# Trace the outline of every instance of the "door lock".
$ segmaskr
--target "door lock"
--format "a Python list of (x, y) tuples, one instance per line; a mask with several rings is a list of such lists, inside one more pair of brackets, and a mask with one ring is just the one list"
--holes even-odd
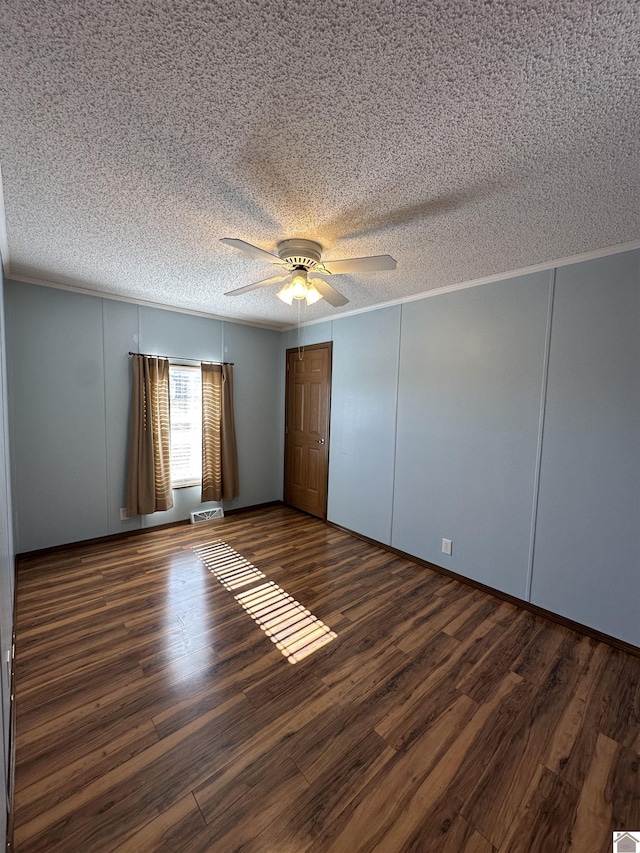
[(325, 439), (323, 438), (315, 440), (317, 441), (315, 442), (322, 445), (326, 444), (325, 443)]

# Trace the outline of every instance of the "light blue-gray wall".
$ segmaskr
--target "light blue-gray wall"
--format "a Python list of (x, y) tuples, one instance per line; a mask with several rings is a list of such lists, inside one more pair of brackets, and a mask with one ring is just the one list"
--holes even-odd
[[(542, 384), (550, 273), (540, 273), (403, 305), (392, 545), (512, 595), (525, 598), (534, 492), (533, 488)], [(453, 539), (452, 556), (442, 554), (442, 537)]]
[[(105, 413), (110, 413), (105, 422), (106, 440), (106, 487), (107, 505), (106, 528), (108, 534), (136, 529), (146, 522), (145, 518), (136, 517), (120, 521), (120, 508), (125, 505), (126, 479), (126, 468), (123, 463), (127, 450), (127, 428), (130, 398), (131, 374), (129, 351), (138, 351), (139, 329), (139, 307), (128, 303), (105, 299), (100, 301), (103, 319)], [(34, 299), (39, 295), (36, 290)]]
[(387, 544), (391, 544), (391, 514), (394, 486), (395, 427), (401, 306), (397, 306), (347, 318), (333, 325), (333, 355), (328, 506), (328, 519), (357, 532)]
[(234, 402), (236, 433), (239, 451), (239, 472), (242, 489), (240, 497), (224, 504), (231, 508), (259, 504), (282, 498), (282, 445), (278, 430), (283, 408), (281, 389), (283, 366), (280, 359), (280, 333), (239, 324), (224, 323), (224, 360), (234, 362)]
[(101, 536), (107, 532), (105, 397), (102, 322), (102, 299), (8, 281), (6, 287), (9, 404), (14, 478), (14, 516), (18, 552)]
[[(305, 343), (334, 340), (328, 511), (331, 521), (611, 635), (640, 646), (640, 268), (640, 250), (404, 303), (400, 308), (386, 308), (306, 327)], [(284, 333), (281, 348), (297, 346), (295, 330)], [(451, 557), (441, 553), (442, 537), (454, 540)]]
[(636, 251), (558, 269), (556, 275), (539, 496), (532, 592), (532, 602), (635, 644), (640, 644), (640, 253)]
[(9, 805), (7, 797), (10, 756), (10, 664), (13, 630), (14, 556), (11, 503), (7, 384), (5, 323), (3, 293), (4, 283), (0, 257), (0, 655), (0, 745), (2, 749), (0, 768), (0, 844), (4, 843)]
[(235, 361), (234, 380), (241, 495), (226, 507), (239, 507), (280, 499), (281, 444), (278, 433), (281, 403), (280, 333), (234, 323), (152, 308), (19, 282), (6, 282), (8, 333), (10, 410), (14, 472), (14, 513), (18, 552), (28, 551), (187, 518), (190, 512), (201, 507), (199, 487), (175, 490), (173, 509), (140, 518), (120, 520), (120, 509), (125, 503), (125, 479), (130, 380), (129, 350), (194, 359)]

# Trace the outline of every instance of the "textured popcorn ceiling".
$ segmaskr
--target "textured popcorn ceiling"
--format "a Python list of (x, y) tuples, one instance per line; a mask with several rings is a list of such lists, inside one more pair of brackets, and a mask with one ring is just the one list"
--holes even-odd
[(378, 0), (191, 0), (181, 3), (164, 0), (39, 0), (3, 0), (0, 17), (0, 150), (11, 273), (235, 318), (290, 325), (297, 311), (275, 299), (276, 286), (230, 298), (223, 292), (274, 274), (271, 265), (240, 255), (218, 242), (221, 236), (239, 237), (274, 252), (278, 239), (306, 235), (323, 244), (325, 260), (390, 252), (398, 260), (398, 271), (331, 279), (351, 301), (344, 309), (333, 309), (323, 301), (308, 309), (307, 319), (329, 316), (444, 286), (640, 238), (640, 2), (497, 1), (385, 2)]

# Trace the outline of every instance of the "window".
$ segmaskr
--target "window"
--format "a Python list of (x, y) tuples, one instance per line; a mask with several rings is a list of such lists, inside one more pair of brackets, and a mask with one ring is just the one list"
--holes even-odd
[(172, 364), (169, 369), (170, 387), (171, 458), (171, 484), (174, 489), (201, 484), (202, 474), (202, 392), (200, 367), (177, 365)]

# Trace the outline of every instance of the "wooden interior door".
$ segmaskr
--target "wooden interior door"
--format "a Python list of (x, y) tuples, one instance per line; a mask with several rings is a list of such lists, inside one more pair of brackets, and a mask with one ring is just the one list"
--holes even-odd
[(284, 497), (285, 503), (326, 520), (327, 499), (332, 344), (329, 342), (305, 347), (301, 359), (297, 348), (286, 351), (285, 466), (284, 485)]

